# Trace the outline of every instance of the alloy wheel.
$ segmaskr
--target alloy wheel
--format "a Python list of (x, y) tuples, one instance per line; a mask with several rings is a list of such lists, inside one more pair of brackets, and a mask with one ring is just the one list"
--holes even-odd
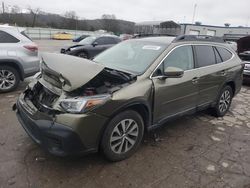
[(15, 85), (16, 79), (14, 73), (8, 70), (0, 70), (0, 89), (3, 90), (7, 90), (11, 88)]
[(110, 144), (111, 150), (115, 153), (119, 154), (128, 152), (135, 144), (137, 140), (139, 134), (139, 130), (138, 125), (134, 120), (130, 119), (124, 119), (117, 124), (113, 130), (110, 139)]
[(231, 101), (231, 97), (230, 92), (231, 91), (225, 90), (222, 94), (220, 98), (219, 105), (219, 109), (221, 113), (222, 111), (222, 113), (226, 111), (229, 107)]

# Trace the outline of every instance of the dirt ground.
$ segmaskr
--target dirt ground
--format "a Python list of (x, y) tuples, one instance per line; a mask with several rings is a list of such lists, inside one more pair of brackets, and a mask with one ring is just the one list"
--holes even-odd
[[(249, 105), (250, 99), (250, 87), (244, 86), (241, 91), (234, 99), (229, 113), (223, 118), (217, 118), (210, 116), (207, 112), (203, 112), (190, 116), (184, 117), (168, 123), (154, 132), (146, 135), (140, 148), (135, 155), (124, 161), (116, 163), (109, 163), (103, 158), (101, 154), (93, 154), (85, 157), (69, 158), (59, 158), (46, 153), (30, 139), (18, 122), (15, 115), (11, 108), (15, 102), (18, 95), (26, 86), (30, 79), (26, 79), (15, 92), (0, 95), (0, 188), (15, 187), (21, 188), (32, 187), (82, 187), (86, 188), (99, 187), (110, 188), (115, 187), (137, 187), (158, 188), (162, 187), (166, 188), (173, 187), (183, 188), (188, 187), (240, 188), (242, 187), (246, 188), (250, 187), (250, 109)], [(42, 51), (58, 52), (61, 46), (69, 44), (64, 41), (37, 41)]]

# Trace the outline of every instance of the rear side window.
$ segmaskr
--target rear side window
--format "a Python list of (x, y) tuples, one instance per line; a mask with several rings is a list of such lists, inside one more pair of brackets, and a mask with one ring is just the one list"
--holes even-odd
[(221, 47), (216, 47), (223, 61), (223, 62), (228, 60), (231, 59), (232, 55), (233, 54), (226, 49)]
[(218, 63), (221, 63), (222, 61), (221, 57), (218, 52), (216, 48), (214, 46), (214, 50), (217, 64)]
[(108, 44), (117, 44), (118, 43), (115, 38), (109, 38), (110, 43)]
[(19, 42), (19, 40), (13, 36), (3, 31), (0, 31), (0, 43), (15, 43)]
[(97, 39), (96, 42), (100, 45), (114, 44), (118, 43), (112, 38), (110, 37), (101, 37)]
[(200, 45), (199, 46), (195, 46), (196, 56), (197, 63), (198, 67), (203, 67), (211, 65), (216, 64), (216, 60), (214, 51), (212, 46)]

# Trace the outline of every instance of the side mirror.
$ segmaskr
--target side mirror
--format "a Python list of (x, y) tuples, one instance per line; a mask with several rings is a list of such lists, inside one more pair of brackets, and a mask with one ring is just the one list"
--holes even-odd
[(94, 47), (98, 45), (98, 42), (95, 42), (92, 44)]
[(164, 71), (164, 77), (169, 78), (179, 78), (183, 76), (184, 72), (185, 71), (181, 69), (176, 67), (167, 67)]

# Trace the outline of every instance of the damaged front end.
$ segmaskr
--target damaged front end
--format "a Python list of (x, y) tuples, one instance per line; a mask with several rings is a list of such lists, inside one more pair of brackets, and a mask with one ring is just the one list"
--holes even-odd
[[(98, 106), (102, 105), (107, 101), (111, 99), (113, 93), (129, 85), (135, 81), (136, 77), (130, 74), (123, 72), (107, 68), (98, 69), (98, 71), (94, 71), (94, 76), (90, 74), (86, 76), (75, 74), (71, 72), (70, 74), (64, 70), (65, 74), (56, 70), (51, 68), (49, 63), (43, 59), (42, 71), (40, 75), (38, 76), (34, 82), (30, 84), (28, 88), (25, 92), (25, 97), (31, 101), (36, 108), (40, 111), (48, 114), (71, 113), (84, 113), (98, 107)], [(85, 74), (84, 69), (81, 74)], [(70, 79), (73, 75), (75, 79)], [(91, 80), (86, 80), (87, 77)], [(78, 69), (81, 67), (76, 67)], [(80, 80), (84, 78), (85, 80)], [(68, 68), (64, 67), (66, 69)]]
[[(43, 58), (42, 70), (28, 86), (26, 90), (22, 93), (13, 109), (17, 111), (17, 116), (19, 121), (29, 136), (46, 150), (53, 154), (58, 156), (73, 155), (80, 153), (96, 152), (98, 149), (98, 142), (100, 133), (109, 117), (91, 111), (109, 101), (112, 101), (113, 94), (122, 88), (134, 82), (137, 78), (129, 74), (110, 69), (97, 66), (92, 62), (86, 62), (81, 58), (71, 57), (69, 63), (73, 63), (66, 66), (65, 59), (69, 58), (64, 55), (59, 55), (53, 54), (51, 58)], [(57, 60), (58, 68), (57, 70), (56, 65), (50, 62), (54, 59), (61, 59), (63, 63)]]

